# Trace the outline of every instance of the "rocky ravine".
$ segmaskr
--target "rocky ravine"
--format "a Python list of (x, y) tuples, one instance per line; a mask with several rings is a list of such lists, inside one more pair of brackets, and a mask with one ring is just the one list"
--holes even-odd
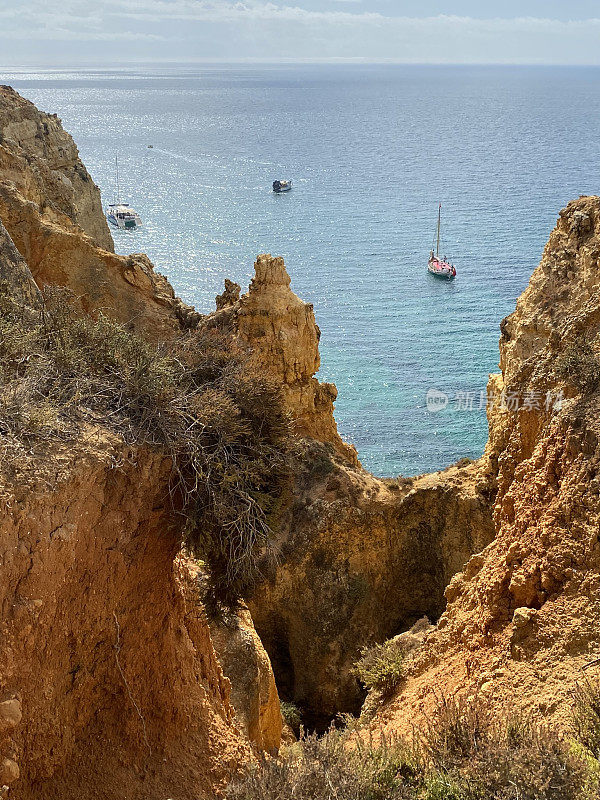
[[(2, 779), (15, 798), (210, 796), (229, 775), (252, 757), (252, 748), (276, 750), (282, 729), (271, 665), (246, 611), (209, 631), (192, 580), (196, 567), (177, 557), (182, 523), (165, 504), (164, 462), (146, 451), (128, 450), (99, 426), (77, 447), (50, 455), (46, 479), (22, 491), (6, 486), (0, 550), (3, 572), (0, 689)], [(33, 307), (40, 303), (39, 288), (53, 282), (71, 289), (87, 312), (101, 311), (153, 340), (175, 336), (192, 325), (229, 332), (232, 342), (249, 351), (251, 368), (265, 371), (279, 383), (298, 438), (297, 469), (277, 538), (280, 566), (256, 592), (251, 604), (287, 698), (302, 702), (315, 720), (358, 705), (362, 694), (350, 668), (363, 643), (395, 634), (425, 612), (435, 616), (443, 610), (442, 588), (467, 557), (492, 536), (484, 485), (480, 486), (473, 466), (403, 483), (376, 480), (360, 467), (354, 449), (340, 440), (333, 416), (334, 387), (317, 383), (319, 332), (312, 307), (293, 295), (282, 259), (258, 258), (255, 278), (247, 295), (232, 283), (217, 300), (218, 310), (205, 317), (185, 307), (144, 256), (121, 257), (112, 254), (95, 188), (80, 164), (75, 147), (54, 117), (49, 119), (11, 90), (3, 88), (0, 154), (0, 271), (7, 291)], [(327, 608), (330, 622), (321, 626), (321, 608)]]
[(263, 255), (255, 263), (256, 274), (247, 294), (240, 296), (240, 287), (227, 280), (225, 293), (217, 298), (217, 311), (201, 320), (200, 327), (227, 329), (235, 341), (251, 348), (250, 366), (269, 374), (283, 387), (284, 397), (301, 441), (294, 458), (294, 476), (287, 511), (276, 534), (279, 566), (256, 590), (249, 604), (257, 630), (271, 658), (280, 692), (305, 710), (308, 725), (326, 726), (339, 711), (359, 711), (364, 694), (352, 670), (362, 647), (404, 631), (425, 614), (434, 620), (444, 611), (444, 588), (473, 552), (479, 552), (493, 537), (489, 483), (476, 463), (413, 479), (378, 480), (359, 465), (355, 449), (340, 440), (333, 414), (336, 386), (320, 384), (314, 376), (319, 364), (319, 336), (312, 305), (302, 302), (290, 289), (290, 279), (282, 259)]
[(363, 695), (351, 668), (362, 646), (400, 634), (425, 614), (438, 626), (421, 625), (409, 675), (395, 698), (378, 711), (371, 724), (378, 730), (405, 730), (431, 707), (437, 687), (486, 696), (493, 705), (518, 696), (538, 713), (561, 719), (577, 672), (599, 654), (596, 627), (600, 581), (597, 400), (599, 311), (600, 199), (584, 197), (567, 208), (515, 313), (502, 324), (501, 375), (491, 378), (491, 387), (515, 394), (563, 390), (567, 401), (559, 408), (495, 408), (490, 415), (490, 440), (483, 460), (414, 479), (380, 480), (363, 470), (353, 449), (339, 438), (333, 415), (335, 387), (317, 382), (319, 332), (312, 307), (294, 296), (282, 259), (260, 256), (248, 294), (229, 281), (214, 313), (203, 316), (182, 304), (144, 256), (119, 257), (112, 252), (97, 195), (72, 142), (55, 118), (44, 115), (9, 89), (0, 90), (0, 273), (4, 291), (35, 307), (45, 282), (69, 287), (89, 314), (101, 311), (157, 342), (191, 327), (228, 334), (232, 343), (248, 351), (251, 369), (263, 371), (278, 382), (295, 429), (294, 472), (275, 537), (279, 561), (256, 588), (246, 611), (209, 627), (197, 591), (198, 566), (180, 554), (181, 519), (165, 501), (167, 462), (153, 452), (129, 447), (98, 425), (67, 451), (55, 448), (32, 486), (0, 486), (1, 629), (0, 650), (0, 778), (15, 799), (214, 797), (229, 777), (261, 749), (277, 750), (282, 730), (270, 655), (281, 695), (302, 705), (310, 722), (321, 725), (339, 710), (358, 710)]

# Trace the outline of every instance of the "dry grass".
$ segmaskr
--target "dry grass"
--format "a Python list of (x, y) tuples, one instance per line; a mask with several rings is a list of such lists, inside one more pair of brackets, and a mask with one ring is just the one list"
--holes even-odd
[(371, 740), (357, 740), (353, 732), (331, 730), (321, 738), (309, 736), (284, 752), (282, 758), (265, 760), (228, 789), (228, 800), (285, 800), (296, 797), (316, 800), (479, 800), (598, 800), (598, 786), (593, 767), (587, 757), (582, 757), (572, 743), (564, 741), (551, 732), (524, 719), (498, 719), (491, 716), (485, 706), (451, 699), (441, 699), (434, 715), (424, 729), (416, 732), (411, 745), (401, 740), (382, 741), (375, 746)]
[(49, 289), (45, 294), (45, 306), (39, 313), (18, 305), (0, 289), (0, 469), (6, 480), (18, 479), (29, 466), (33, 471), (53, 441), (75, 442), (85, 425), (102, 425), (133, 446), (156, 448), (172, 459), (172, 479), (169, 488), (174, 505), (185, 514), (187, 547), (205, 561), (211, 573), (210, 599), (231, 605), (250, 588), (269, 549), (270, 523), (285, 493), (288, 479), (287, 452), (289, 428), (277, 388), (245, 371), (243, 354), (233, 351), (229, 341), (217, 332), (190, 334), (168, 346), (154, 347), (101, 315), (94, 320), (77, 312), (66, 290)]
[(590, 679), (586, 678), (577, 688), (575, 695), (574, 718), (574, 725), (578, 741), (589, 751), (594, 758), (600, 760), (600, 679)]

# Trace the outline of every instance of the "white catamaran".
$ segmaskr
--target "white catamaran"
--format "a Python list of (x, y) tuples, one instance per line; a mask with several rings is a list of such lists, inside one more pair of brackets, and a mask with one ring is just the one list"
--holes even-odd
[(106, 211), (107, 221), (115, 227), (121, 229), (133, 230), (142, 226), (142, 220), (138, 213), (127, 203), (121, 201), (120, 194), (118, 160), (118, 156), (115, 156), (116, 184), (116, 199), (115, 203), (109, 205)]
[(428, 272), (434, 276), (450, 280), (454, 279), (457, 273), (455, 267), (443, 256), (441, 259), (439, 255), (440, 243), (441, 215), (441, 202), (438, 209), (437, 236), (434, 240), (435, 244), (435, 253), (433, 247), (430, 252), (428, 264)]

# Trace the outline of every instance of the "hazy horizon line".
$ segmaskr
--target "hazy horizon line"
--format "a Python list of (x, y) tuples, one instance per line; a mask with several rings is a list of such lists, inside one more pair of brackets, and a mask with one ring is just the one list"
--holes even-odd
[(416, 61), (393, 59), (373, 59), (358, 57), (348, 58), (334, 57), (326, 59), (299, 58), (293, 59), (266, 59), (249, 57), (241, 59), (194, 59), (177, 61), (172, 59), (138, 59), (131, 61), (103, 62), (93, 61), (51, 62), (40, 63), (32, 62), (20, 62), (0, 64), (0, 70), (17, 69), (99, 69), (105, 70), (141, 66), (171, 66), (175, 67), (194, 66), (242, 66), (246, 65), (285, 66), (321, 65), (326, 66), (375, 66), (380, 65), (426, 67), (512, 67), (600, 67), (600, 60), (584, 62), (520, 61)]

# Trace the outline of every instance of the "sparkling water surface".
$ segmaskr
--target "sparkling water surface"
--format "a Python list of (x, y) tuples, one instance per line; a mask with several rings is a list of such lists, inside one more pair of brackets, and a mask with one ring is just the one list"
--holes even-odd
[[(104, 203), (114, 200), (114, 154), (119, 153), (122, 194), (140, 213), (146, 226), (140, 231), (113, 233), (118, 253), (145, 251), (183, 299), (203, 311), (211, 310), (226, 276), (246, 287), (253, 273), (253, 260), (260, 251), (284, 256), (296, 294), (313, 303), (322, 333), (320, 379), (336, 382), (339, 392), (335, 415), (342, 435), (357, 446), (363, 465), (379, 475), (414, 474), (444, 467), (461, 457), (478, 457), (488, 436), (485, 414), (478, 406), (489, 373), (497, 369), (499, 325), (527, 284), (560, 209), (572, 198), (598, 192), (600, 160), (600, 68), (367, 66), (224, 66), (179, 68), (149, 67), (109, 71), (3, 70), (0, 77), (44, 110), (57, 113), (78, 144), (83, 161), (102, 190)], [(426, 264), (434, 233), (438, 200), (443, 203), (443, 252), (456, 263), (458, 278), (451, 284), (427, 275)], [(447, 392), (451, 401), (446, 410), (431, 414), (425, 406), (426, 393), (431, 387)], [(277, 196), (269, 190), (275, 178), (292, 178), (293, 192)], [(463, 410), (453, 398), (470, 391), (475, 410)]]

